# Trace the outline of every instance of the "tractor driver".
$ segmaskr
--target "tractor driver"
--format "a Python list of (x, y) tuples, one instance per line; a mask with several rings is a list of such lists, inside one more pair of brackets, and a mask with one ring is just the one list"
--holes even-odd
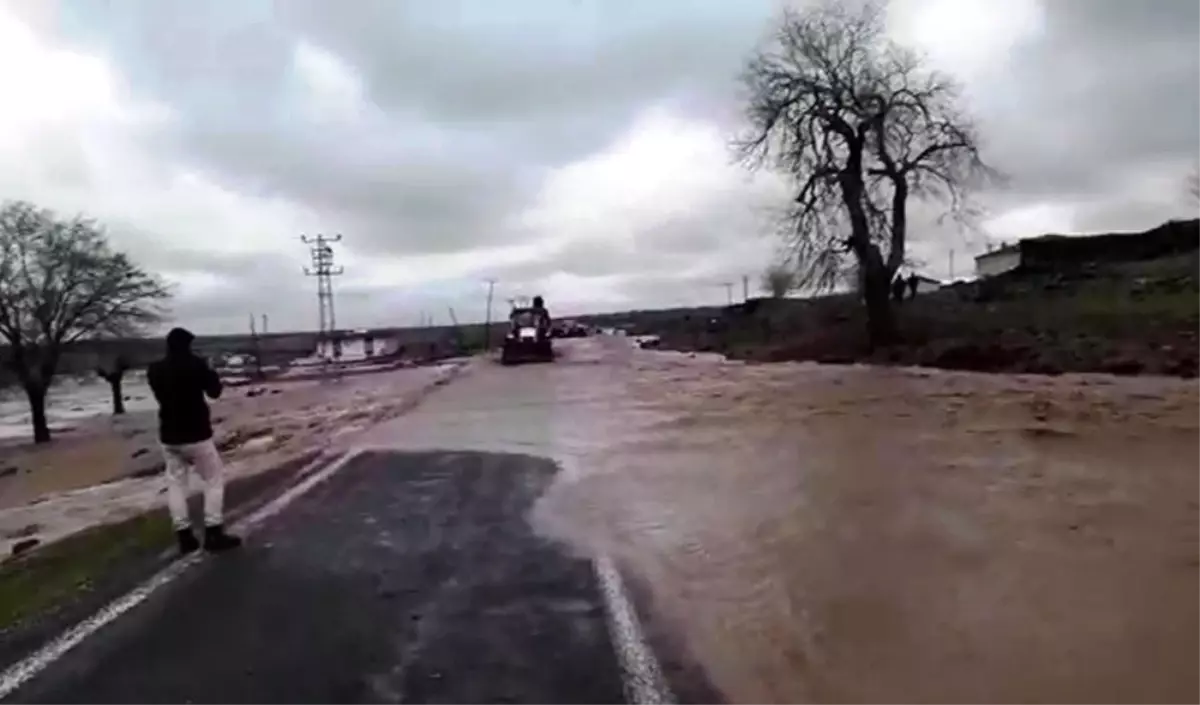
[(532, 304), (532, 309), (536, 318), (536, 324), (540, 332), (548, 332), (550, 327), (551, 321), (550, 315), (544, 304), (543, 296), (538, 295), (533, 297)]

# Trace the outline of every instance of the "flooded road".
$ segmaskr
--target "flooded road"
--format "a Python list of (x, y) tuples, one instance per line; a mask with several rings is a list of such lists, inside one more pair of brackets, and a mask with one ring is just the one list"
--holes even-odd
[(479, 359), (408, 412), (345, 437), (365, 454), (313, 473), (250, 517), (247, 548), (234, 557), (173, 563), (82, 637), (0, 673), (0, 685), (22, 702), (149, 698), (159, 701), (612, 701), (630, 697), (629, 633), (613, 627), (610, 581), (580, 558), (606, 557), (620, 569), (678, 702), (1193, 702), (1198, 700), (1198, 390), (1195, 382), (1091, 376), (1025, 377), (793, 364), (756, 366), (632, 349), (627, 339), (564, 340), (558, 363), (507, 368)]
[(796, 365), (753, 366), (631, 350), (625, 340), (604, 338), (573, 342), (556, 365), (509, 368), (482, 366), (407, 416), (373, 430), (367, 442), (391, 447), (495, 450), (556, 457), (566, 468), (532, 512), (537, 528), (587, 554), (610, 554), (634, 582), (650, 587), (650, 628), (670, 631), (728, 700), (738, 702), (827, 701), (1194, 701), (1198, 698), (1197, 389), (1195, 382), (1094, 376), (1010, 377), (912, 370)]

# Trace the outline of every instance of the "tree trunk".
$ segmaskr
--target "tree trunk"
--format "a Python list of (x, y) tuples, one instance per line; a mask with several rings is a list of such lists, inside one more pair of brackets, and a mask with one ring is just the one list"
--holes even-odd
[(865, 277), (865, 290), (864, 295), (867, 313), (867, 330), (869, 345), (872, 350), (895, 343), (897, 334), (890, 293), (890, 280), (886, 267), (872, 267)]
[(47, 390), (45, 386), (34, 383), (25, 385), (25, 389), (30, 405), (31, 414), (35, 443), (46, 443), (50, 441), (51, 437), (46, 414), (46, 402)]
[(113, 415), (120, 415), (125, 413), (125, 407), (123, 402), (122, 385), (122, 378), (119, 376), (114, 376), (107, 381), (110, 385), (112, 396)]

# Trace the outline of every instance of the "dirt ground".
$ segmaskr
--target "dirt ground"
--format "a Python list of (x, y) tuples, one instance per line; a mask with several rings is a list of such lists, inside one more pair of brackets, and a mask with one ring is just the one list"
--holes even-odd
[[(155, 412), (139, 412), (117, 417), (100, 417), (56, 438), (52, 443), (39, 446), (28, 444), (0, 451), (0, 547), (29, 537), (46, 541), (83, 526), (113, 519), (159, 501), (162, 484), (155, 476), (161, 470), (162, 458), (158, 448)], [(232, 476), (250, 475), (298, 457), (315, 448), (393, 415), (412, 402), (413, 395), (444, 371), (444, 366), (432, 366), (345, 377), (339, 381), (299, 381), (229, 389), (211, 405), (217, 443)]]
[(631, 414), (656, 419), (595, 459), (593, 471), (553, 486), (537, 512), (544, 529), (589, 551), (606, 551), (653, 589), (656, 614), (671, 624), (719, 689), (733, 702), (1196, 702), (1198, 693), (1198, 550), (1198, 386), (1194, 381), (1090, 375), (1018, 376), (789, 363), (774, 365), (645, 365), (625, 388)]

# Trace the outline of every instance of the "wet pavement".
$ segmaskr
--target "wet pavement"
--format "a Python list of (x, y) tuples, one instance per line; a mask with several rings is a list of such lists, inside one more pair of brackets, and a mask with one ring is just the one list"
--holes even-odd
[(207, 559), (62, 658), (11, 697), (20, 702), (622, 702), (622, 683), (605, 621), (604, 609), (590, 563), (567, 555), (531, 532), (524, 514), (557, 470), (551, 462), (526, 456), (471, 453), (370, 453), (357, 457), (254, 534), (242, 552)]

